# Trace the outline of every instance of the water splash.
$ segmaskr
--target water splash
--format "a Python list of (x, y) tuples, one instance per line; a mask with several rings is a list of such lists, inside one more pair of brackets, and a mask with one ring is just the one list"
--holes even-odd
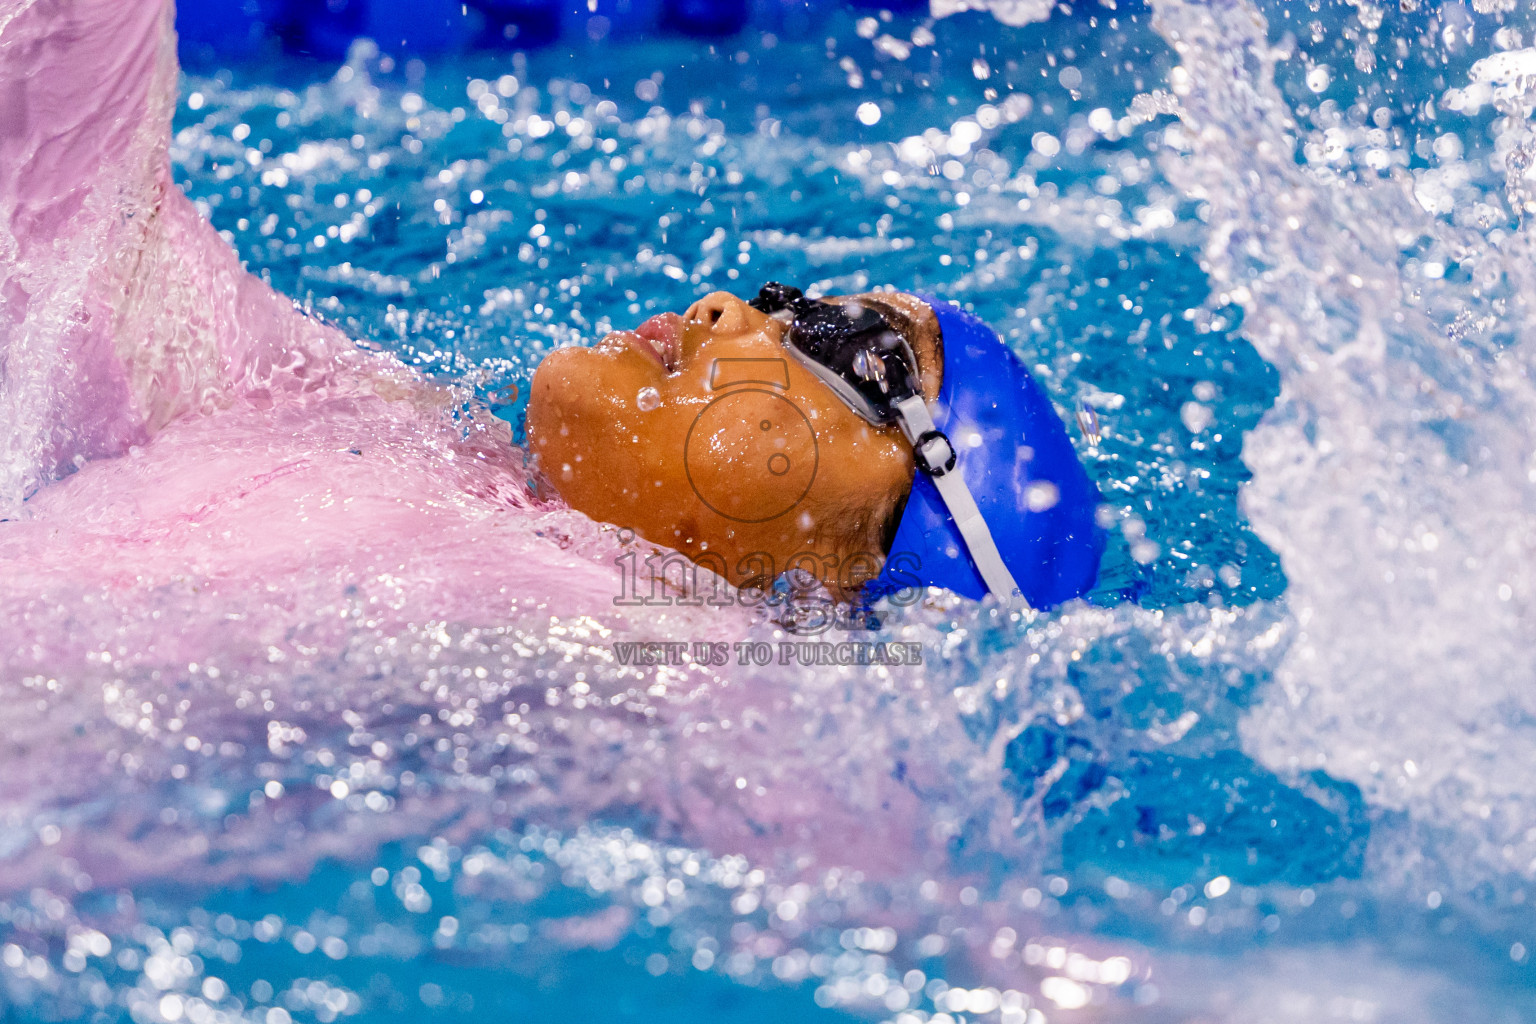
[[(1176, 77), (1185, 150), (1166, 159), (1167, 172), (1206, 205), (1211, 231), (1204, 262), (1217, 288), (1245, 307), (1244, 333), (1282, 372), (1281, 399), (1243, 451), (1255, 474), (1244, 504), (1263, 536), (1281, 553), (1290, 584), (1285, 600), (1301, 631), (1276, 676), (1277, 687), (1245, 723), (1246, 745), (1276, 769), (1317, 766), (1358, 783), (1372, 802), (1454, 835), (1452, 860), (1424, 866), (1424, 888), (1448, 882), (1447, 872), (1521, 886), (1536, 855), (1522, 822), (1531, 780), (1515, 769), (1534, 738), (1521, 723), (1529, 716), (1530, 666), (1520, 654), (1536, 631), (1529, 566), (1536, 530), (1528, 433), (1536, 422), (1530, 378), (1530, 238), (1491, 189), (1479, 201), (1504, 208), (1497, 222), (1482, 228), (1452, 223), (1422, 198), (1423, 175), (1401, 170), (1321, 175), (1295, 157), (1311, 138), (1341, 129), (1300, 127), (1275, 82), (1276, 46), (1253, 7), (1168, 4), (1158, 4), (1159, 28), (1180, 52), (1182, 74)], [(1384, 858), (1409, 874), (1416, 831)], [(1524, 114), (1509, 108), (1494, 148), (1510, 152), (1508, 118)], [(1457, 274), (1425, 272), (1439, 257), (1453, 259)]]
[[(191, 82), (175, 145), (194, 197), (258, 272), (424, 373), (487, 393), (521, 381), (542, 352), (761, 274), (847, 290), (896, 279), (966, 298), (1001, 328), (1063, 405), (1094, 411), (1097, 473), (1148, 604), (1012, 616), (935, 596), (886, 620), (884, 637), (923, 645), (921, 669), (777, 665), (783, 627), (745, 610), (615, 606), (623, 539), (530, 496), (503, 427), (466, 408), (464, 389), (319, 388), (176, 423), (128, 458), (98, 461), (27, 502), (28, 523), (5, 523), (0, 752), (9, 786), (0, 806), (0, 986), (21, 1017), (312, 1019), (425, 1012), (473, 1019), (493, 1000), (548, 984), (562, 1006), (583, 1005), (561, 971), (603, 973), (696, 995), (708, 977), (787, 994), (772, 1019), (835, 1008), (911, 1022), (966, 1015), (1031, 1024), (1077, 1007), (1104, 1019), (1518, 1019), (1526, 992), (1527, 777), (1531, 499), (1527, 236), (1519, 210), (1525, 103), (1505, 61), (1479, 65), (1485, 25), (1451, 4), (1428, 42), (1367, 5), (1290, 27), (1284, 8), (1156, 2), (1156, 38), (1139, 11), (1050, 18), (1007, 34), (977, 17), (848, 20), (835, 53), (816, 41), (762, 63), (724, 53), (693, 71), (709, 90), (630, 65), (609, 92), (554, 54), (457, 78), (398, 77), (366, 49), (331, 80), (296, 90)], [(766, 644), (769, 664), (624, 665), (616, 640)], [(1446, 59), (1447, 82), (1384, 75), (1404, 37)], [(697, 106), (723, 82), (767, 108)], [(1243, 484), (1244, 508), (1285, 563), (1283, 578), (1232, 503)], [(289, 470), (251, 486), (252, 451)], [(1443, 131), (1424, 103), (1469, 119)], [(1476, 104), (1501, 104), (1484, 140)]]

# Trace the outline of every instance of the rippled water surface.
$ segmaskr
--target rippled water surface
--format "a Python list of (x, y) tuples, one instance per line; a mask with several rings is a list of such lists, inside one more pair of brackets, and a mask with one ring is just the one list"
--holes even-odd
[[(361, 45), (343, 67), (275, 61), (185, 74), (172, 147), (177, 180), (251, 268), (324, 320), (489, 404), (518, 433), (528, 375), (544, 354), (724, 288), (746, 295), (771, 278), (830, 292), (891, 284), (970, 302), (1024, 356), (1070, 422), (1098, 423), (1099, 437), (1073, 433), (1115, 523), (1115, 594), (1037, 616), (933, 598), (885, 617), (883, 637), (923, 644), (923, 667), (622, 666), (615, 638), (779, 643), (785, 634), (758, 616), (682, 608), (621, 610), (559, 589), (465, 612), (454, 585), (476, 562), (427, 536), (417, 558), (356, 580), (339, 561), (236, 584), (188, 574), (137, 589), (36, 583), (0, 634), (0, 1020), (460, 1020), (1329, 1021), (1531, 1020), (1536, 794), (1536, 520), (1531, 311), (1536, 25), (1508, 4), (1154, 3), (1063, 10), (1017, 3), (957, 15), (832, 13), (811, 29), (406, 63)], [(620, 551), (606, 532), (557, 518), (537, 528), (601, 562)], [(346, 452), (344, 413), (320, 403), (313, 445)], [(205, 444), (233, 447), (242, 410), (210, 416)], [(401, 435), (391, 451), (440, 450)]]

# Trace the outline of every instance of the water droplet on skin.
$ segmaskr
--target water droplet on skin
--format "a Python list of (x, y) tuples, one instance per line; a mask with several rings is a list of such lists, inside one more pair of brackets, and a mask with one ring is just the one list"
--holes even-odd
[(642, 412), (649, 412), (658, 408), (661, 403), (659, 392), (653, 387), (647, 386), (639, 390), (636, 399), (636, 405)]

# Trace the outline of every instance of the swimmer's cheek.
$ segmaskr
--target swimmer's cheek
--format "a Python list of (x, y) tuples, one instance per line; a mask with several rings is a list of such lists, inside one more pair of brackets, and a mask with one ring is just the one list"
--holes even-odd
[(549, 447), (553, 438), (570, 432), (565, 423), (565, 406), (562, 397), (567, 388), (567, 376), (561, 368), (560, 350), (546, 358), (536, 369), (531, 380), (527, 416), (527, 433), (530, 446), (537, 455)]
[(529, 449), (540, 472), (567, 503), (591, 515), (590, 484), (585, 478), (589, 466), (582, 449), (591, 447), (589, 419), (580, 401), (575, 401), (572, 385), (558, 352), (548, 356), (536, 371), (531, 382), (527, 422), (527, 434)]
[[(528, 416), (530, 436), (538, 429), (559, 419), (567, 411), (581, 404), (584, 391), (589, 395), (593, 389), (593, 375), (591, 365), (586, 367), (587, 372), (583, 374), (583, 362), (590, 362), (591, 351), (573, 348), (555, 350), (545, 357), (535, 370), (530, 385)], [(577, 384), (584, 377), (588, 380), (585, 390)]]
[[(626, 420), (635, 411), (629, 407), (639, 384), (629, 384), (632, 368), (614, 354), (597, 349), (568, 348), (552, 351), (537, 367), (530, 384), (527, 429), (532, 448), (563, 449), (574, 455), (579, 447), (593, 448), (609, 445), (614, 439), (633, 433), (633, 425)], [(627, 358), (639, 358), (629, 352)]]

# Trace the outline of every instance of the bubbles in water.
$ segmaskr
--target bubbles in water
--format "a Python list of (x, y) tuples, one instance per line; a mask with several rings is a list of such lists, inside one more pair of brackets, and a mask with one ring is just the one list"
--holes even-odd
[(1180, 411), (1180, 418), (1187, 430), (1194, 434), (1199, 434), (1206, 430), (1213, 421), (1214, 415), (1209, 406), (1196, 401), (1185, 402)]

